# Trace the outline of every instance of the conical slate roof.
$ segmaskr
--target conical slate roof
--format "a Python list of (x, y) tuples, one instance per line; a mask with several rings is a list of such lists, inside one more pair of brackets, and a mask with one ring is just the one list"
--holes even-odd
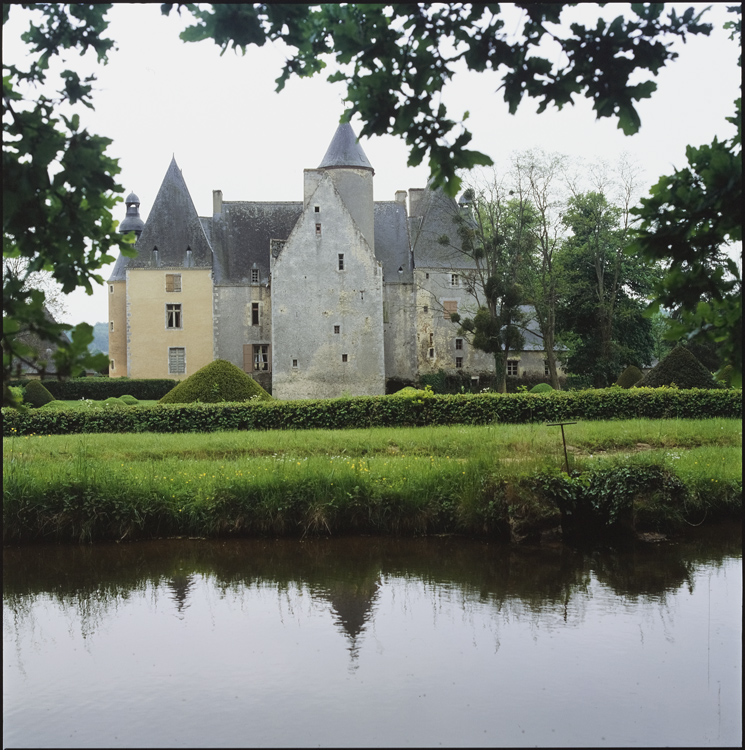
[(192, 251), (190, 264), (195, 267), (212, 267), (212, 251), (183, 177), (174, 157), (171, 162), (154, 202), (143, 230), (137, 243), (139, 254), (137, 258), (130, 259), (129, 266), (151, 265), (152, 250), (158, 249), (160, 266), (184, 266), (187, 249)]
[(374, 172), (373, 168), (366, 156), (350, 124), (342, 122), (338, 127), (319, 168), (331, 168), (348, 167), (369, 169)]

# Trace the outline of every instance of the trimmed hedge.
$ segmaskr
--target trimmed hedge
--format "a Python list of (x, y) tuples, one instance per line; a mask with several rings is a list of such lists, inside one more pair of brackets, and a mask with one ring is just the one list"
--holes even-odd
[(643, 377), (642, 371), (634, 365), (630, 365), (623, 371), (616, 382), (616, 385), (623, 388), (630, 388), (640, 381)]
[(38, 434), (161, 432), (206, 432), (222, 430), (315, 429), (340, 429), (362, 427), (392, 427), (465, 424), (518, 423), (578, 420), (609, 420), (643, 418), (742, 418), (742, 390), (613, 388), (609, 389), (547, 393), (434, 395), (420, 399), (384, 396), (314, 400), (214, 404), (164, 405), (134, 408), (120, 406), (80, 411), (31, 411), (26, 413), (10, 408), (2, 409), (4, 436)]
[(222, 359), (218, 359), (209, 363), (180, 383), (160, 399), (160, 404), (187, 404), (199, 401), (203, 403), (244, 402), (253, 399), (272, 400), (271, 396), (254, 380), (234, 364)]
[(49, 403), (53, 402), (55, 398), (43, 384), (37, 380), (32, 380), (25, 389), (24, 398), (26, 402), (35, 408), (40, 408)]
[[(102, 401), (110, 397), (120, 397), (124, 395), (130, 395), (140, 400), (158, 400), (177, 385), (179, 381), (172, 379), (145, 379), (105, 378), (76, 378), (64, 380), (45, 379), (40, 381), (57, 400), (74, 400), (87, 399)], [(26, 388), (32, 380), (14, 380), (8, 382), (12, 386), (20, 386)]]

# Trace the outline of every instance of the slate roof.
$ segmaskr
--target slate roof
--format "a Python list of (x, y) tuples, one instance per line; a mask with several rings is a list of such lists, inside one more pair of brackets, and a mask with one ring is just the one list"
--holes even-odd
[(191, 267), (211, 268), (212, 264), (212, 255), (211, 248), (181, 172), (173, 157), (154, 202), (147, 221), (136, 245), (138, 256), (128, 259), (127, 265), (131, 267), (146, 267), (151, 265), (152, 251), (157, 247), (159, 254), (159, 266), (164, 267), (181, 267), (185, 265), (187, 248), (192, 250), (192, 258)]
[(322, 161), (318, 168), (330, 168), (349, 167), (370, 169), (374, 175), (374, 170), (366, 156), (350, 124), (341, 122), (337, 129)]
[(211, 222), (211, 237), (214, 254), (214, 284), (219, 285), (234, 285), (250, 283), (250, 270), (255, 267), (259, 269), (261, 282), (265, 283), (269, 279), (270, 265), (270, 240), (288, 238), (302, 212), (302, 202), (253, 202), (225, 201), (221, 215), (216, 213)]
[[(456, 202), (441, 190), (434, 191), (427, 188), (420, 199), (418, 216), (411, 217), (409, 221), (414, 257), (415, 267), (438, 268), (476, 268), (475, 261), (456, 250), (460, 243), (453, 220), (461, 211)], [(455, 248), (441, 245), (438, 240), (442, 235), (447, 235)]]
[[(384, 283), (413, 283), (413, 265), (408, 231), (406, 209), (404, 203), (394, 202), (374, 202), (374, 229), (375, 255), (381, 263), (383, 268)], [(398, 272), (399, 267), (403, 269), (402, 273)]]

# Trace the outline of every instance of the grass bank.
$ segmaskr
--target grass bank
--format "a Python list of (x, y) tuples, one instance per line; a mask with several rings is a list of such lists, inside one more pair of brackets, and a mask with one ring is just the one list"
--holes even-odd
[(287, 535), (354, 533), (430, 534), (451, 532), (519, 539), (532, 538), (591, 507), (603, 526), (621, 525), (664, 532), (706, 520), (741, 514), (742, 429), (740, 420), (634, 420), (615, 422), (584, 422), (566, 427), (571, 475), (560, 472), (564, 460), (559, 429), (535, 424), (328, 431), (320, 430), (176, 434), (29, 436), (4, 439), (4, 541), (45, 538), (84, 541), (162, 536)]

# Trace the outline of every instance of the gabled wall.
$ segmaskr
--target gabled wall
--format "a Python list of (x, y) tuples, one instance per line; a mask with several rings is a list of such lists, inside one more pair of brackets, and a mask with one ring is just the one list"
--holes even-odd
[[(313, 179), (305, 182), (315, 187), (306, 198), (304, 212), (284, 246), (273, 261), (271, 286), (272, 302), (273, 395), (278, 398), (324, 398), (345, 395), (379, 395), (385, 392), (384, 338), (383, 329), (383, 283), (381, 266), (327, 173), (318, 175), (313, 169)], [(344, 255), (344, 270), (338, 270), (339, 254)]]

